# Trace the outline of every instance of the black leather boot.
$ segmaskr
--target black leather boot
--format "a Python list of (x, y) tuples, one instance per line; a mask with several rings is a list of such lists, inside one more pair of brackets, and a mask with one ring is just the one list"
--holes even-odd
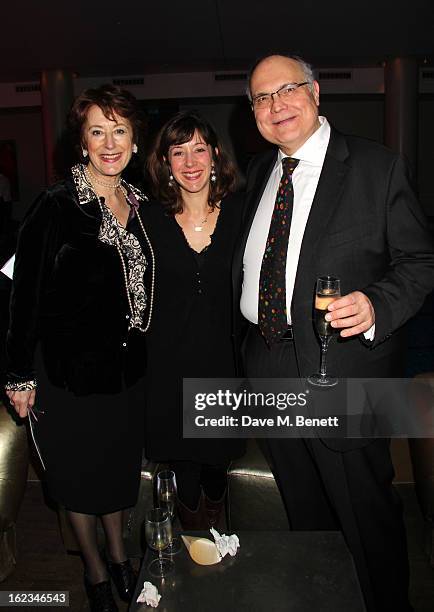
[(108, 569), (121, 599), (126, 602), (130, 602), (133, 596), (137, 580), (137, 575), (132, 567), (129, 558), (127, 560), (121, 563), (108, 562)]
[(203, 493), (201, 493), (197, 508), (193, 510), (186, 506), (178, 499), (177, 508), (178, 516), (183, 529), (188, 531), (207, 530), (207, 518), (205, 513), (204, 498)]
[(86, 578), (84, 580), (86, 590), (90, 605), (91, 612), (118, 612), (118, 608), (113, 597), (111, 588), (111, 584), (109, 580), (97, 583), (98, 584), (90, 584)]

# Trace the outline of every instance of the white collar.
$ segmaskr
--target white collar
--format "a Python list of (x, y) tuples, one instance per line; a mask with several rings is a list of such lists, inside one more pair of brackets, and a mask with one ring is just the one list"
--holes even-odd
[[(78, 196), (80, 205), (86, 204), (95, 200), (98, 198), (91, 185), (88, 181), (85, 173), (83, 164), (76, 164), (71, 169), (72, 177)], [(123, 185), (126, 189), (128, 193), (132, 193), (139, 202), (148, 199), (138, 188), (128, 183), (123, 179), (121, 179)]]
[[(329, 123), (325, 117), (319, 115), (320, 126), (303, 144), (299, 149), (295, 151), (291, 157), (315, 166), (322, 166), (330, 139), (331, 128)], [(274, 169), (275, 170), (280, 166), (283, 158), (288, 156), (279, 148), (278, 155)]]

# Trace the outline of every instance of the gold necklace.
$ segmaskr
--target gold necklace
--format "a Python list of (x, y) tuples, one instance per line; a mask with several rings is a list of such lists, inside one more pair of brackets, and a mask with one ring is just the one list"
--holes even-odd
[(205, 225), (208, 221), (208, 217), (212, 211), (213, 210), (208, 207), (208, 211), (205, 217), (200, 223), (201, 224), (195, 224), (193, 221), (193, 227), (195, 232), (202, 232), (204, 224)]

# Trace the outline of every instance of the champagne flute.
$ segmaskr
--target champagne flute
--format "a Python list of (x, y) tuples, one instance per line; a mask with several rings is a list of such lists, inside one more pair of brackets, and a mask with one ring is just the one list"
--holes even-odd
[(155, 508), (146, 512), (145, 521), (145, 535), (147, 543), (150, 547), (158, 552), (158, 558), (153, 560), (148, 566), (148, 571), (153, 577), (164, 578), (174, 569), (174, 562), (170, 559), (162, 556), (162, 551), (168, 547), (171, 539), (172, 529), (170, 518), (167, 512), (160, 508)]
[[(157, 491), (158, 505), (167, 511), (167, 512), (172, 523), (175, 515), (175, 509), (177, 498), (177, 490), (176, 477), (174, 471), (170, 470), (162, 470), (157, 475)], [(170, 554), (176, 554), (180, 552), (182, 547), (178, 538), (172, 537), (169, 545), (166, 551)]]
[(326, 360), (329, 343), (335, 330), (325, 318), (325, 316), (328, 312), (328, 305), (340, 297), (340, 280), (334, 276), (326, 275), (317, 278), (314, 311), (314, 321), (316, 330), (320, 340), (321, 348), (321, 353), (320, 372), (312, 375), (307, 378), (308, 382), (314, 386), (331, 387), (337, 385), (338, 379), (327, 374), (326, 365)]

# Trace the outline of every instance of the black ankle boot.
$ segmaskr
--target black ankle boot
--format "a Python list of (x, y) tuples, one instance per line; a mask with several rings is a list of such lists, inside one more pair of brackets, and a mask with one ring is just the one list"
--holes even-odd
[(109, 562), (108, 565), (109, 572), (117, 589), (119, 596), (123, 601), (128, 602), (132, 600), (137, 580), (137, 575), (132, 567), (129, 558), (127, 560), (121, 563), (117, 563)]
[(90, 584), (85, 576), (85, 586), (90, 605), (91, 612), (118, 612), (118, 608), (114, 600), (111, 589), (111, 585), (109, 580), (97, 583), (98, 584)]
[(205, 514), (204, 499), (202, 492), (197, 507), (197, 508), (193, 510), (185, 505), (178, 499), (177, 504), (178, 517), (179, 517), (181, 523), (182, 529), (188, 531), (207, 530), (207, 518)]

